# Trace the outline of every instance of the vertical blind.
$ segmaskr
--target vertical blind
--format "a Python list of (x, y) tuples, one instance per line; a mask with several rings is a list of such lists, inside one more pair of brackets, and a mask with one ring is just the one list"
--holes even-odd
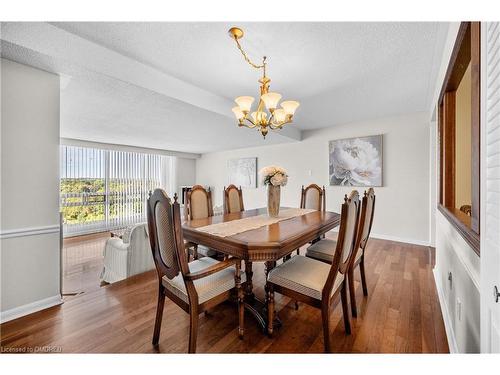
[(486, 89), (486, 183), (486, 209), (485, 238), (487, 246), (491, 246), (493, 251), (500, 241), (500, 23), (498, 22), (487, 23), (487, 41), (486, 62), (487, 66)]
[(60, 159), (61, 192), (60, 197), (61, 210), (63, 214), (63, 230), (65, 236), (113, 229), (122, 227), (146, 220), (146, 202), (149, 192), (160, 186), (171, 193), (173, 181), (175, 157), (161, 155), (109, 150), (62, 145)]

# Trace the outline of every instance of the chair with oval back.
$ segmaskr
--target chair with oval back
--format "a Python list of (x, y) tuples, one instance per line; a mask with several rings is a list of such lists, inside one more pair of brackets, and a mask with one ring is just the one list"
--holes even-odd
[[(314, 209), (320, 211), (326, 211), (326, 194), (324, 185), (322, 188), (316, 184), (311, 184), (306, 187), (302, 186), (301, 191), (301, 195), (300, 208), (309, 209)], [(287, 260), (290, 259), (291, 255), (289, 255), (283, 259)], [(297, 249), (297, 254), (300, 254), (300, 249)], [(318, 241), (320, 238), (313, 241)]]
[(301, 199), (300, 208), (307, 208), (314, 209), (320, 211), (325, 211), (326, 207), (326, 200), (325, 187), (323, 186), (322, 188), (316, 184), (311, 184), (305, 188), (302, 185), (301, 194)]
[(175, 194), (173, 203), (162, 189), (156, 189), (153, 194), (149, 197), (147, 205), (147, 213), (150, 243), (158, 276), (159, 286), (157, 309), (152, 344), (157, 345), (159, 340), (164, 304), (166, 296), (190, 315), (189, 353), (195, 353), (199, 314), (229, 299), (232, 290), (236, 288), (238, 299), (239, 335), (242, 339), (244, 332), (244, 304), (241, 283), (245, 281), (245, 275), (241, 271), (241, 260), (234, 257), (222, 262), (207, 257), (188, 263), (184, 255), (184, 243), (180, 215), (180, 207), (177, 201), (177, 194)]
[(223, 194), (223, 199), (224, 213), (227, 214), (231, 213), (244, 211), (242, 191), (241, 187), (237, 188), (233, 183), (227, 187), (228, 188), (224, 187)]
[[(186, 194), (186, 200), (184, 208), (185, 212), (184, 216), (188, 220), (202, 219), (214, 216), (211, 192), (210, 188), (206, 189), (200, 185), (194, 185)], [(196, 260), (200, 254), (204, 256), (213, 256), (218, 255), (216, 251), (205, 246), (190, 242), (190, 246), (189, 247), (193, 249), (193, 258)], [(189, 252), (188, 257), (189, 259)]]
[[(366, 297), (368, 294), (364, 263), (365, 255), (365, 251), (370, 234), (373, 221), (375, 205), (375, 194), (373, 188), (371, 188), (365, 192), (362, 201), (362, 205), (358, 228), (358, 237), (356, 243), (355, 254), (352, 266), (348, 273), (348, 279), (351, 307), (353, 317), (357, 317), (357, 312), (354, 283), (353, 271), (359, 264), (363, 293)], [(335, 240), (329, 239), (324, 239), (314, 244), (307, 248), (306, 256), (318, 260), (328, 263), (333, 262), (333, 255), (337, 245)]]
[(268, 334), (272, 336), (273, 330), (274, 308), (274, 293), (278, 292), (291, 298), (321, 309), (323, 326), (325, 352), (330, 352), (330, 328), (329, 317), (332, 303), (340, 296), (342, 307), (345, 330), (348, 335), (351, 331), (348, 311), (347, 292), (347, 282), (346, 277), (352, 262), (354, 248), (359, 218), (360, 205), (358, 191), (353, 191), (348, 198), (347, 194), (342, 205), (339, 235), (333, 261), (330, 265), (314, 259), (299, 255), (293, 257), (270, 271), (267, 278), (268, 324)]
[(190, 220), (210, 217), (213, 216), (213, 210), (211, 192), (210, 188), (206, 189), (200, 185), (194, 185), (186, 194), (185, 214), (186, 218)]

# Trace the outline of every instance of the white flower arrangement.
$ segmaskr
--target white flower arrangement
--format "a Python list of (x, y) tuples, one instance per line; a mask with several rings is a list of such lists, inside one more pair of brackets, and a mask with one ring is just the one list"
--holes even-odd
[(263, 185), (282, 186), (286, 186), (288, 179), (287, 171), (283, 168), (278, 166), (269, 166), (262, 168), (259, 172)]

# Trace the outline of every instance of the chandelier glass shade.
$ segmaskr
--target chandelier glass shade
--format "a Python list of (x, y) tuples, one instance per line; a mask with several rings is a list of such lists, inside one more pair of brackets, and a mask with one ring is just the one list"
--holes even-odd
[(240, 96), (235, 99), (236, 106), (231, 109), (238, 121), (239, 127), (256, 128), (263, 135), (264, 139), (270, 130), (279, 130), (286, 124), (291, 123), (296, 110), (299, 106), (299, 102), (290, 100), (280, 102), (282, 95), (276, 92), (269, 91), (271, 81), (266, 75), (266, 57), (264, 56), (261, 65), (254, 64), (247, 56), (239, 43), (239, 39), (243, 37), (243, 31), (238, 28), (234, 27), (229, 30), (229, 34), (236, 43), (238, 48), (249, 65), (257, 69), (262, 69), (263, 73), (262, 78), (258, 81), (260, 84), (260, 95), (256, 110), (252, 112), (252, 106), (255, 100), (253, 96)]

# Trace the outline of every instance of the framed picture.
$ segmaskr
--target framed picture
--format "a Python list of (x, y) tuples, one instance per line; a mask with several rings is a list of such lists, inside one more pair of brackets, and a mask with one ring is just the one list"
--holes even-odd
[(253, 188), (257, 187), (257, 157), (252, 157), (250, 158), (246, 158), (232, 159), (228, 160), (228, 179), (227, 183), (242, 187)]
[(374, 135), (376, 136), (359, 137), (346, 139), (334, 140), (329, 142), (329, 175), (330, 185), (341, 186), (376, 187), (382, 186), (382, 170), (383, 166), (382, 153), (382, 135)]

